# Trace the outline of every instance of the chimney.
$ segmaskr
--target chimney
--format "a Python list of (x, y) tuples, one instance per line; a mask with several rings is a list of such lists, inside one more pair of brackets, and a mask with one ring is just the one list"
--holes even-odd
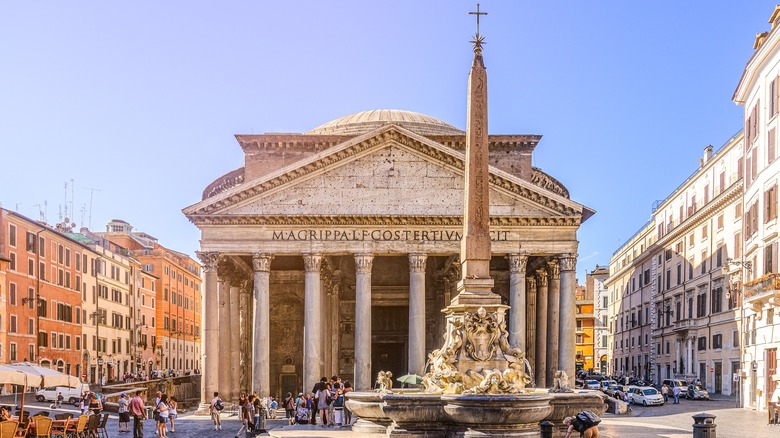
[(707, 163), (711, 158), (712, 156), (713, 147), (712, 145), (708, 145), (708, 146), (704, 148), (704, 151), (702, 163), (703, 164)]

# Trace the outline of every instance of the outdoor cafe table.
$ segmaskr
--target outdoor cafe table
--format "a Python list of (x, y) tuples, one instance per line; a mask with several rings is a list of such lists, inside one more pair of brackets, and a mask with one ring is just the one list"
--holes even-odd
[[(71, 423), (75, 425), (77, 419), (72, 419), (68, 420), (52, 420), (52, 429), (57, 428), (61, 429), (67, 424)], [(28, 436), (35, 436), (36, 423), (34, 421), (34, 417), (30, 416), (30, 425), (29, 429)], [(11, 419), (16, 421), (20, 421), (18, 416), (12, 416)]]

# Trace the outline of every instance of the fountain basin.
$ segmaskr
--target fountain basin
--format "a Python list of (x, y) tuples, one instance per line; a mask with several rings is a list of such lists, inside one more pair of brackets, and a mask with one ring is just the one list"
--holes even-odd
[(591, 390), (577, 390), (573, 393), (549, 393), (554, 398), (549, 402), (553, 410), (545, 419), (554, 423), (557, 427), (561, 427), (563, 419), (569, 416), (575, 416), (576, 414), (585, 410), (589, 410), (597, 415), (601, 415), (607, 410), (607, 406), (604, 401), (607, 396), (599, 391)]
[(392, 421), (383, 411), (382, 407), (384, 403), (383, 398), (387, 395), (377, 392), (362, 392), (354, 391), (347, 394), (346, 399), (346, 406), (358, 419), (352, 427), (353, 431), (364, 434), (383, 434), (387, 432), (387, 427), (391, 425)]

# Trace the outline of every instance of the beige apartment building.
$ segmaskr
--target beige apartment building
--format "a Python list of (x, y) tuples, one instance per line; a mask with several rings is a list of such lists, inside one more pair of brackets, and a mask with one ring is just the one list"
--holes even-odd
[(651, 344), (652, 329), (650, 312), (653, 298), (653, 284), (654, 274), (651, 248), (657, 239), (654, 223), (650, 220), (642, 228), (614, 253), (610, 260), (609, 277), (604, 284), (608, 291), (608, 319), (610, 327), (608, 339), (608, 343), (611, 347), (611, 354), (608, 358), (608, 373), (612, 375), (631, 377), (648, 380), (651, 372)]
[(778, 160), (777, 141), (780, 107), (780, 30), (780, 7), (776, 7), (770, 17), (771, 29), (756, 35), (753, 55), (748, 61), (733, 97), (735, 103), (744, 107), (745, 133), (744, 223), (744, 253), (737, 256), (736, 261), (745, 267), (743, 281), (744, 304), (742, 340), (744, 344), (742, 355), (742, 400), (745, 407), (765, 411), (776, 382), (779, 378), (777, 352), (780, 347), (780, 322), (776, 316), (780, 302), (780, 276), (778, 272), (778, 243), (780, 239), (778, 219), (778, 181), (780, 177), (780, 160)]
[(596, 265), (595, 269), (586, 275), (586, 289), (589, 296), (593, 297), (593, 306), (594, 319), (593, 338), (594, 370), (599, 373), (606, 374), (608, 369), (610, 345), (609, 336), (609, 291), (605, 284), (606, 279), (609, 277), (609, 267)]
[(740, 342), (738, 331), (740, 308), (731, 280), (740, 277), (741, 265), (729, 261), (741, 257), (742, 237), (742, 174), (743, 136), (741, 132), (727, 141), (714, 156), (712, 146), (706, 147), (699, 168), (670, 195), (656, 207), (654, 225), (658, 240), (650, 250), (650, 268), (653, 293), (653, 374), (656, 381), (670, 378), (699, 379), (710, 392), (732, 395), (737, 389), (732, 376), (740, 370)]
[(132, 310), (131, 290), (134, 260), (128, 250), (84, 229), (79, 233), (69, 233), (70, 237), (89, 247), (99, 255), (89, 275), (85, 277), (87, 293), (83, 297), (83, 343), (86, 347), (83, 356), (88, 382), (100, 382), (104, 377), (107, 382), (123, 379), (124, 373), (132, 373), (134, 360), (130, 339)]

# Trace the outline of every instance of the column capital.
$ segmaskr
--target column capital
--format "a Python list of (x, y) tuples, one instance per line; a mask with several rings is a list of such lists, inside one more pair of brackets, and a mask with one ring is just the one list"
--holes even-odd
[(266, 253), (254, 253), (252, 259), (253, 268), (254, 272), (270, 272), (271, 262), (274, 256), (270, 254)]
[(410, 272), (414, 273), (415, 272), (419, 273), (420, 272), (424, 273), (426, 268), (427, 254), (423, 253), (416, 252), (412, 253), (409, 253), (409, 264)]
[(528, 258), (527, 254), (508, 254), (506, 257), (509, 261), (510, 274), (524, 274), (526, 269)]
[(534, 293), (536, 292), (537, 284), (536, 277), (532, 275), (531, 276), (527, 276), (526, 279), (528, 284), (528, 288), (529, 292)]
[(322, 260), (322, 255), (317, 253), (307, 253), (302, 255), (306, 272), (319, 272), (321, 268)]
[(557, 260), (552, 260), (547, 262), (547, 268), (550, 281), (558, 281), (560, 278), (560, 268), (559, 264)]
[(219, 263), (222, 257), (219, 252), (207, 252), (197, 251), (196, 255), (201, 262), (203, 263), (205, 272), (210, 272), (216, 270)]
[(538, 283), (538, 287), (545, 287), (545, 289), (548, 285), (548, 274), (546, 270), (544, 269), (538, 269), (536, 272), (537, 281)]
[(570, 254), (564, 254), (559, 257), (560, 269), (562, 271), (576, 271), (577, 254), (573, 254), (569, 253)]
[(358, 253), (353, 256), (355, 257), (356, 271), (364, 273), (370, 273), (372, 269), (373, 260), (374, 256), (373, 254), (365, 253)]

